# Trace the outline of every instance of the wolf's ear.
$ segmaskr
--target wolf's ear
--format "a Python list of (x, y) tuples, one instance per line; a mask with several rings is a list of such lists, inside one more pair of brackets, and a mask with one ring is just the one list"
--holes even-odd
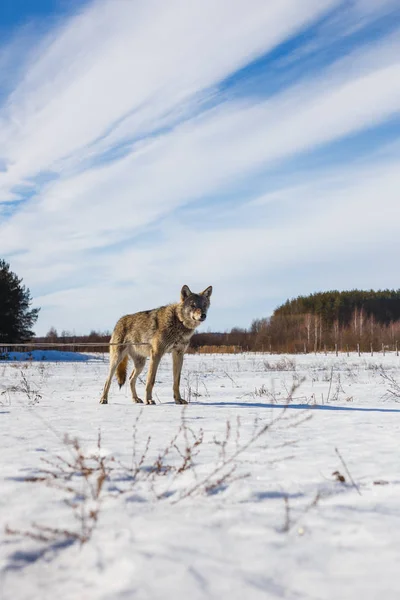
[(202, 295), (208, 298), (211, 296), (212, 292), (212, 286), (208, 286), (202, 293), (201, 291), (201, 295)]
[(184, 285), (181, 290), (181, 300), (182, 302), (192, 294), (191, 290), (190, 289), (187, 285)]

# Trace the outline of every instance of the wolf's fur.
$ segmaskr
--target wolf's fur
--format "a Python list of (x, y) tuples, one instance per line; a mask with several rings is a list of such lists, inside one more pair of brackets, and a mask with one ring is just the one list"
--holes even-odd
[(167, 352), (172, 352), (173, 362), (173, 390), (175, 402), (179, 404), (187, 404), (181, 396), (179, 386), (184, 353), (196, 328), (205, 319), (209, 307), (212, 290), (211, 285), (199, 294), (192, 293), (186, 284), (182, 288), (180, 302), (154, 309), (124, 316), (117, 322), (110, 341), (110, 365), (109, 374), (105, 384), (100, 403), (108, 404), (108, 394), (113, 375), (117, 372), (117, 379), (120, 387), (125, 383), (127, 370), (128, 358), (131, 357), (134, 363), (134, 368), (129, 378), (133, 402), (142, 402), (136, 392), (136, 381), (145, 366), (146, 357), (151, 357), (146, 384), (145, 404), (155, 404), (152, 398), (152, 393), (158, 366), (162, 356)]

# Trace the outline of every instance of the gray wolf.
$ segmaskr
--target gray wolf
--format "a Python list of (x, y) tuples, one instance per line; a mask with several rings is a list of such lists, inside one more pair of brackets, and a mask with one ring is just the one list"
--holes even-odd
[(146, 363), (146, 357), (150, 357), (145, 393), (145, 404), (155, 404), (152, 395), (158, 366), (163, 355), (168, 352), (172, 352), (173, 364), (173, 392), (175, 403), (180, 404), (187, 404), (180, 394), (180, 380), (184, 354), (195, 330), (206, 318), (212, 292), (212, 286), (207, 287), (204, 291), (198, 294), (192, 292), (186, 284), (181, 288), (180, 302), (133, 314), (126, 315), (120, 318), (115, 327), (110, 340), (110, 363), (109, 372), (100, 401), (101, 404), (108, 404), (108, 395), (113, 375), (117, 372), (117, 378), (120, 388), (126, 382), (128, 358), (133, 359), (134, 367), (129, 379), (133, 402), (142, 403), (136, 392), (136, 382)]

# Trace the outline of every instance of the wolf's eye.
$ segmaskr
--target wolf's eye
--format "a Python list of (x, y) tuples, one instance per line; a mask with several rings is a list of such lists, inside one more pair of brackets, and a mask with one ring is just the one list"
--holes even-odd
[(192, 301), (190, 305), (191, 307), (192, 308), (196, 308), (196, 304), (193, 302)]

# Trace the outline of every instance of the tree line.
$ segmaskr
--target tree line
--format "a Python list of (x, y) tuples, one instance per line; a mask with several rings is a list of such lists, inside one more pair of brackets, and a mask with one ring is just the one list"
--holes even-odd
[(328, 350), (342, 350), (359, 348), (363, 351), (381, 349), (382, 345), (394, 349), (400, 341), (400, 290), (354, 290), (341, 292), (335, 290), (302, 296), (289, 300), (275, 309), (271, 317), (253, 320), (249, 329), (234, 328), (226, 334), (214, 333), (198, 334), (193, 337), (193, 344), (198, 347), (205, 345), (215, 346), (230, 345), (254, 351), (266, 351), (295, 353)]
[(373, 318), (376, 323), (386, 325), (400, 320), (400, 290), (382, 290), (376, 291), (372, 290), (366, 291), (354, 289), (350, 291), (341, 291), (336, 290), (314, 293), (307, 296), (299, 296), (295, 299), (289, 300), (275, 309), (273, 316), (290, 316), (311, 314), (320, 317), (326, 326), (331, 326), (336, 322), (343, 327), (349, 327), (354, 319), (366, 320)]

